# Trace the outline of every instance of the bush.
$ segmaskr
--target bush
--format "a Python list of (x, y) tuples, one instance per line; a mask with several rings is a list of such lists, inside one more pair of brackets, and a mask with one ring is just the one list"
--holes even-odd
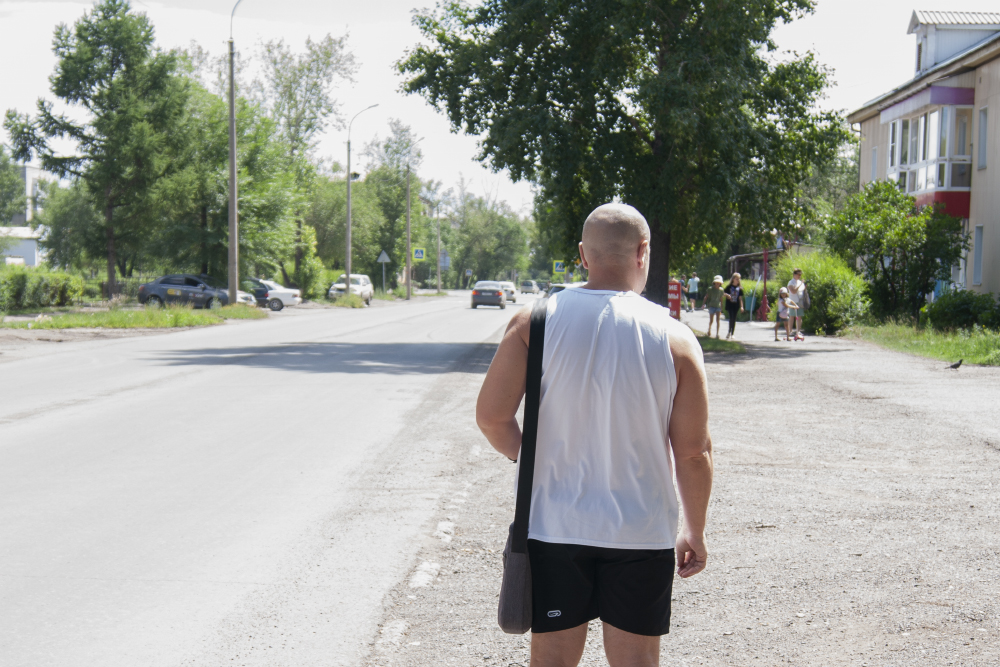
[(991, 294), (981, 294), (966, 290), (957, 290), (950, 292), (946, 292), (924, 308), (927, 318), (932, 327), (939, 330), (964, 329), (972, 328), (976, 325), (992, 329), (1000, 329), (1000, 306)]
[[(808, 332), (818, 332), (833, 333), (856, 323), (868, 313), (869, 301), (865, 295), (866, 285), (863, 279), (855, 273), (845, 261), (834, 255), (823, 252), (815, 252), (806, 254), (783, 254), (775, 265), (776, 279), (775, 298), (777, 289), (787, 284), (795, 268), (801, 268), (811, 302), (803, 317), (803, 328)], [(776, 301), (771, 301), (772, 308), (776, 310)]]
[(26, 267), (7, 267), (0, 270), (0, 311), (7, 311), (50, 306), (69, 306), (83, 296), (83, 280), (78, 276), (62, 272)]

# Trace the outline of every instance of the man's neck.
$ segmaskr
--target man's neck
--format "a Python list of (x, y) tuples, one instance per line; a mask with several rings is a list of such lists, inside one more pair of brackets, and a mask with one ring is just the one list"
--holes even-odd
[(584, 289), (595, 290), (616, 291), (621, 292), (634, 291), (634, 287), (631, 280), (627, 277), (619, 275), (595, 275), (592, 271), (588, 277), (588, 282), (584, 285)]

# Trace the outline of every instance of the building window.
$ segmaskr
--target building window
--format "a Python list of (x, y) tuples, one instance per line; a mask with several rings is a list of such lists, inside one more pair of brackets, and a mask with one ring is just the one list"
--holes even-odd
[(948, 133), (949, 126), (948, 123), (948, 106), (940, 110), (940, 124), (937, 157), (947, 157)]
[(987, 132), (988, 108), (982, 108), (979, 112), (978, 156), (978, 169), (984, 169), (987, 167)]
[(897, 133), (899, 122), (893, 122), (890, 126), (889, 162), (889, 168), (895, 167), (896, 163), (897, 147)]
[(984, 227), (981, 225), (975, 227), (974, 240), (973, 275), (973, 285), (982, 285), (982, 269), (983, 247), (983, 241)]
[(905, 165), (909, 163), (909, 144), (910, 122), (909, 120), (901, 120), (900, 153), (900, 164)]
[(971, 138), (972, 109), (956, 109), (956, 130), (954, 144), (954, 156), (970, 156), (972, 147)]
[(870, 180), (873, 181), (877, 180), (877, 163), (878, 150), (877, 146), (872, 148), (871, 171)]
[(951, 188), (971, 188), (971, 165), (967, 163), (958, 163), (952, 165), (951, 178)]
[(926, 139), (927, 145), (923, 159), (933, 159), (938, 153), (938, 146), (940, 135), (940, 127), (939, 122), (941, 115), (939, 111), (935, 111), (928, 114), (927, 131)]
[(928, 156), (927, 143), (927, 113), (919, 117), (919, 143), (917, 152), (920, 161), (926, 161)]

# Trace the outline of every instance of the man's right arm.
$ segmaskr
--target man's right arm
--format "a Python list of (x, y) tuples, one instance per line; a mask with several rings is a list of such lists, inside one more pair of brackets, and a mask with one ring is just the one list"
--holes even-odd
[(707, 561), (707, 547), (705, 537), (705, 529), (713, 476), (712, 444), (708, 426), (708, 404), (707, 385), (701, 348), (694, 335), (686, 326), (678, 326), (671, 332), (670, 345), (677, 377), (677, 388), (671, 413), (669, 428), (669, 438), (675, 461), (677, 482), (683, 513), (683, 526), (677, 541), (676, 550), (679, 576), (685, 578), (695, 575), (705, 568)]

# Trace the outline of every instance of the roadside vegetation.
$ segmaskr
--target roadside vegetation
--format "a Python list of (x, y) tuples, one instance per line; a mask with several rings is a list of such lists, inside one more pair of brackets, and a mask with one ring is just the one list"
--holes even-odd
[(706, 335), (698, 334), (696, 331), (696, 336), (704, 352), (718, 352), (726, 354), (741, 353), (746, 353), (746, 349), (744, 345), (740, 344), (739, 342), (714, 338)]
[(267, 312), (261, 309), (240, 305), (235, 305), (213, 310), (194, 310), (188, 307), (174, 306), (155, 308), (132, 309), (116, 308), (110, 310), (90, 313), (72, 313), (48, 315), (41, 315), (29, 321), (0, 322), (0, 327), (10, 329), (51, 329), (96, 328), (128, 329), (145, 328), (177, 328), (207, 326), (221, 324), (227, 319), (263, 319), (268, 317)]
[(962, 329), (955, 331), (937, 331), (930, 327), (918, 328), (911, 324), (888, 323), (875, 326), (857, 325), (845, 331), (846, 336), (863, 340), (894, 350), (950, 362), (965, 361), (963, 363), (1000, 366), (1000, 332), (988, 330), (977, 326), (971, 329)]
[(365, 307), (364, 300), (359, 296), (353, 293), (351, 294), (343, 295), (331, 300), (333, 306), (345, 308), (361, 308)]

